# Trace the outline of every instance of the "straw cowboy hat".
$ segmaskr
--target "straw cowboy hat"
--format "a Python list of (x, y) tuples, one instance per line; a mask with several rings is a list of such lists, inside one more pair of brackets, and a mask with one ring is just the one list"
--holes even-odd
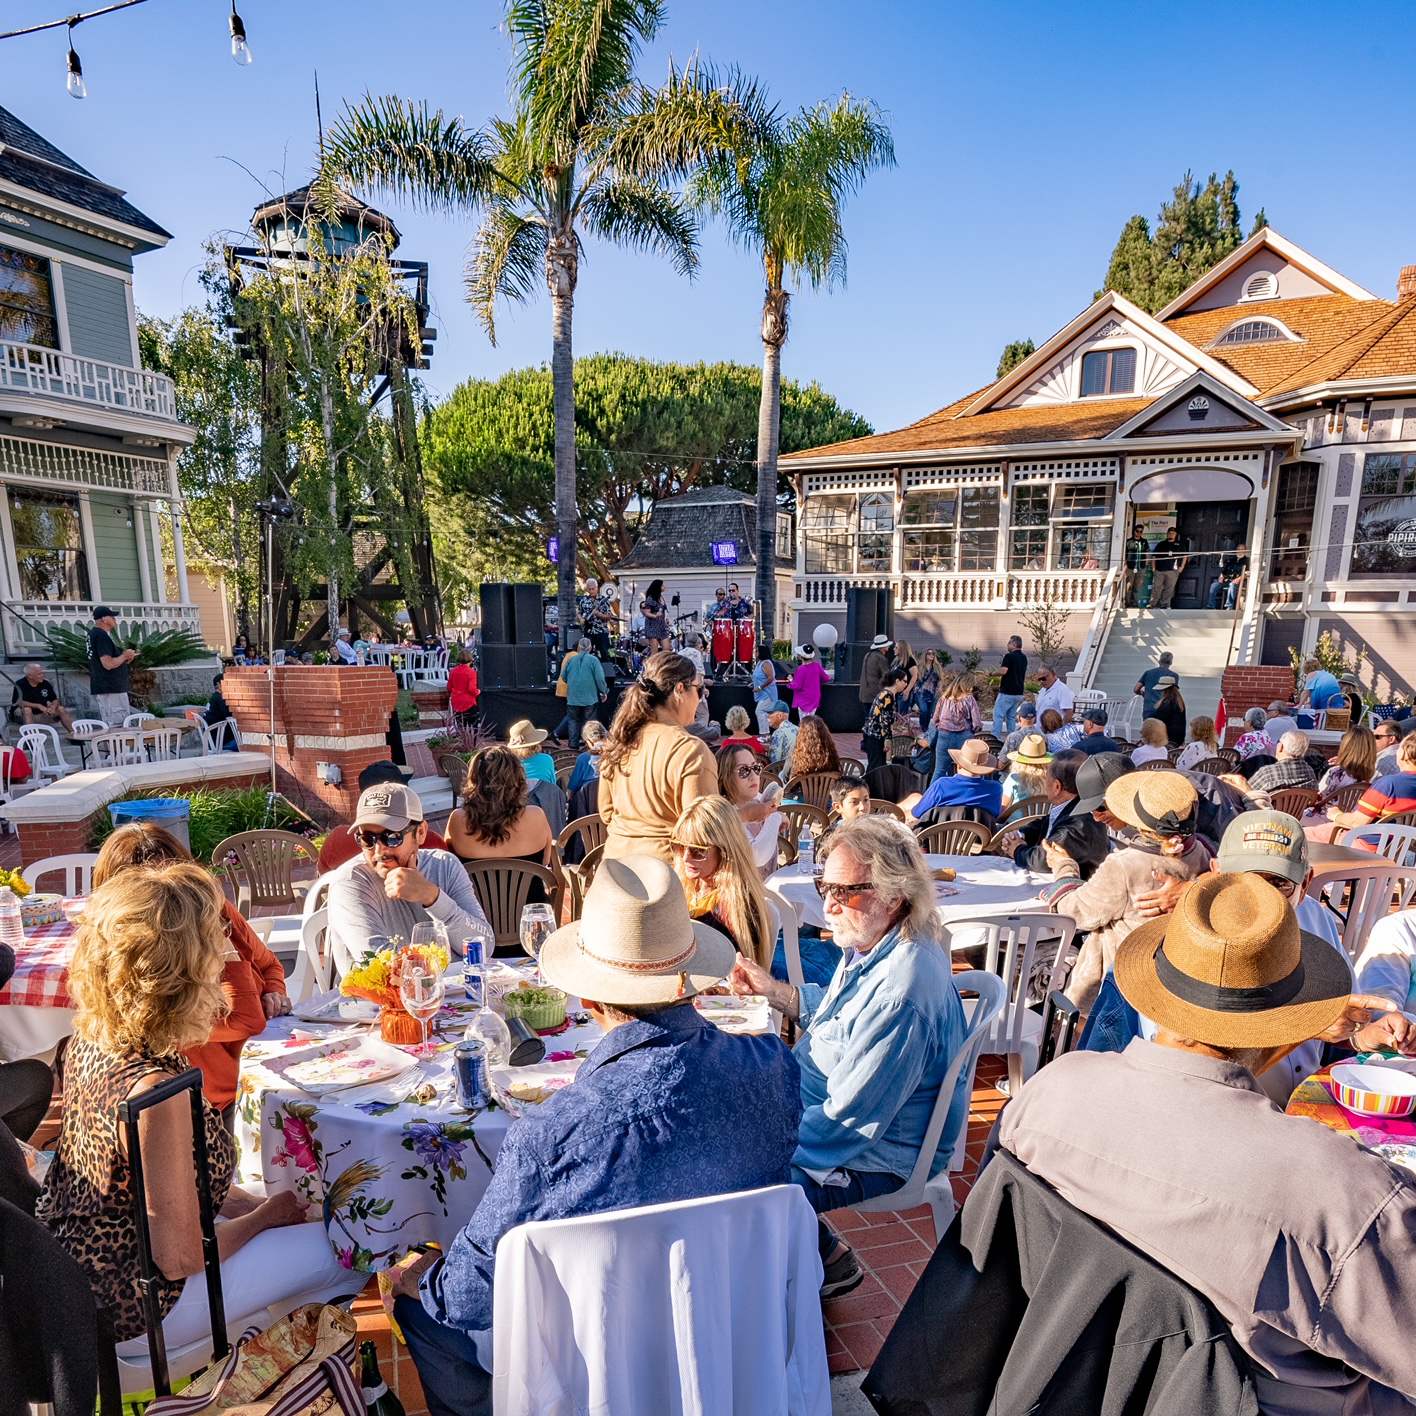
[(1195, 786), (1184, 776), (1176, 771), (1133, 772), (1117, 779), (1106, 788), (1105, 803), (1107, 810), (1132, 826), (1163, 836), (1185, 835), (1193, 832), (1198, 798)]
[(731, 970), (737, 954), (731, 941), (719, 930), (690, 920), (684, 889), (671, 867), (656, 858), (636, 855), (602, 861), (585, 896), (582, 919), (552, 933), (543, 946), (540, 962), (542, 973), (552, 984), (576, 996), (610, 1004), (671, 1004), (713, 986)]
[(507, 746), (511, 748), (534, 746), (543, 743), (549, 735), (547, 731), (535, 728), (530, 719), (523, 719), (513, 723), (509, 730)]
[(1011, 756), (1011, 760), (1015, 765), (1030, 766), (1042, 766), (1051, 762), (1053, 756), (1048, 749), (1045, 737), (1038, 733), (1031, 733), (1023, 737)]
[(1155, 686), (1159, 689), (1165, 689), (1178, 686), (1178, 680), (1175, 676), (1167, 674), (1157, 678)]
[(1307, 1041), (1342, 1015), (1353, 983), (1343, 956), (1323, 939), (1300, 929), (1293, 908), (1278, 890), (1252, 873), (1203, 875), (1185, 891), (1174, 914), (1142, 924), (1121, 943), (1114, 962), (1114, 977), (1126, 1001), (1161, 1027), (1184, 1038), (1218, 1047), (1267, 1048)]
[(949, 755), (960, 771), (968, 775), (982, 776), (991, 774), (998, 769), (998, 760), (989, 752), (987, 744), (980, 739), (970, 739), (960, 749), (948, 749)]

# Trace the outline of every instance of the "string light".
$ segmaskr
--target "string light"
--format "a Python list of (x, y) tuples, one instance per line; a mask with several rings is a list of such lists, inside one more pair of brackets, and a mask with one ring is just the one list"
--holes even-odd
[(68, 39), (66, 87), (70, 96), (76, 99), (86, 99), (87, 91), (83, 76), (81, 61), (73, 45), (73, 26), (77, 21), (71, 20), (68, 25)]
[(238, 66), (249, 66), (254, 58), (249, 47), (243, 21), (235, 7), (235, 0), (233, 0), (229, 22), (232, 58)]

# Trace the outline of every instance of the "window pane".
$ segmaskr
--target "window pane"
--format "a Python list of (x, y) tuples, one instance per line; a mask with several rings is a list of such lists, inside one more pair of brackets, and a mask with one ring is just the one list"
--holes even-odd
[(962, 489), (961, 526), (965, 529), (996, 528), (999, 524), (999, 489), (995, 487), (974, 487)]
[(1399, 555), (1390, 537), (1402, 523), (1416, 518), (1416, 494), (1365, 496), (1361, 499), (1353, 535), (1351, 575), (1394, 575), (1411, 576), (1416, 573), (1416, 559)]
[(1111, 525), (1082, 524), (1058, 526), (1053, 532), (1053, 568), (1061, 570), (1089, 570), (1106, 569), (1109, 559), (1111, 536)]
[(1016, 530), (1011, 533), (1011, 543), (1009, 567), (1015, 570), (1045, 570), (1046, 566), (1047, 531), (1044, 527), (1030, 530)]
[(1018, 487), (1013, 494), (1012, 524), (1016, 526), (1045, 526), (1049, 519), (1050, 489), (1047, 485)]
[(804, 527), (811, 529), (839, 528), (844, 531), (849, 531), (854, 505), (854, 498), (848, 495), (838, 496), (813, 496), (806, 500), (804, 512)]
[(806, 533), (804, 537), (805, 549), (805, 572), (811, 574), (848, 574), (851, 569), (851, 547), (850, 538), (844, 535), (816, 534)]
[(871, 531), (886, 532), (893, 530), (894, 520), (892, 498), (877, 494), (862, 498), (859, 514), (859, 529), (863, 532)]
[(1084, 355), (1082, 360), (1081, 393), (1083, 397), (1104, 394), (1107, 390), (1107, 374), (1108, 356), (1106, 352), (1092, 352)]
[(892, 537), (888, 534), (864, 533), (859, 536), (858, 549), (858, 569), (863, 572), (868, 571), (889, 571), (891, 567), (891, 547)]
[(910, 492), (905, 495), (902, 512), (902, 525), (916, 525), (955, 526), (957, 517), (958, 495), (956, 488)]
[(1136, 354), (1134, 349), (1116, 349), (1111, 352), (1111, 367), (1109, 391), (1114, 394), (1133, 392), (1135, 379)]
[(1365, 495), (1396, 495), (1401, 489), (1402, 457), (1394, 454), (1368, 454), (1364, 460), (1361, 492)]
[(10, 498), (21, 597), (26, 600), (84, 600), (89, 597), (86, 559), (83, 552), (81, 525), (77, 499), (11, 491)]
[(1319, 466), (1314, 463), (1301, 463), (1280, 467), (1274, 508), (1279, 513), (1312, 514), (1316, 506)]
[(1087, 517), (1102, 517), (1111, 515), (1114, 489), (1104, 484), (1082, 484), (1058, 488), (1055, 514), (1058, 519), (1073, 519)]
[(0, 246), (0, 338), (54, 348), (58, 346), (48, 260)]
[(938, 529), (932, 530), (905, 531), (904, 535), (903, 558), (903, 569), (907, 571), (952, 571), (954, 567), (955, 536), (953, 530)]
[(959, 571), (994, 571), (997, 565), (997, 535), (995, 530), (984, 530), (976, 531), (964, 530), (959, 535)]

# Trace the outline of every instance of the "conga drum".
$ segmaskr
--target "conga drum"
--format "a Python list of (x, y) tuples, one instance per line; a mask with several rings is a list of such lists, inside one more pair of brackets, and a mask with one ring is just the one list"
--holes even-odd
[(713, 662), (718, 665), (731, 663), (733, 658), (733, 640), (734, 622), (726, 616), (714, 617), (712, 624), (711, 649)]
[(756, 659), (756, 644), (753, 618), (749, 617), (736, 621), (737, 660), (741, 665), (752, 666)]

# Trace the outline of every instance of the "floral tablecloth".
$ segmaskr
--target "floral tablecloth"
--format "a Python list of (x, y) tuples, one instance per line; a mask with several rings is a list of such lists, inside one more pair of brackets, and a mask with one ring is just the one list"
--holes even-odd
[[(434, 1241), (446, 1247), (471, 1216), (486, 1187), (511, 1117), (497, 1106), (472, 1116), (457, 1105), (451, 1053), (472, 1011), (459, 999), (449, 999), (438, 1019), (440, 1049), (431, 1059), (420, 1059), (420, 1074), (408, 1083), (419, 1090), (397, 1101), (341, 1102), (341, 1092), (317, 1097), (290, 1086), (265, 1064), (336, 1030), (286, 1017), (276, 1019), (243, 1050), (237, 1100), (238, 1182), (263, 1184), (268, 1193), (290, 1188), (319, 1207), (337, 1257), (350, 1268), (366, 1271), (392, 1266), (416, 1244)], [(602, 1034), (594, 1024), (583, 1024), (546, 1039), (548, 1055), (588, 1052)]]
[(1359, 1115), (1349, 1112), (1337, 1102), (1328, 1079), (1330, 1065), (1309, 1076), (1293, 1092), (1285, 1109), (1288, 1115), (1309, 1117), (1373, 1150), (1389, 1161), (1416, 1172), (1416, 1122), (1411, 1118), (1385, 1118)]

